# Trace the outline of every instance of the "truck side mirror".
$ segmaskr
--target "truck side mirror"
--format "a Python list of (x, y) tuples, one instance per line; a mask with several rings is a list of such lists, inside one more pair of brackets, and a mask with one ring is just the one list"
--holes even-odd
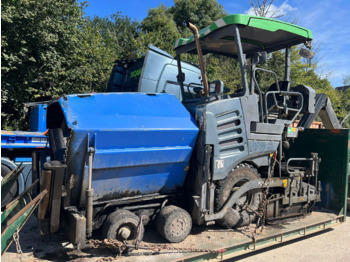
[(209, 85), (209, 90), (210, 94), (222, 94), (224, 91), (224, 83), (220, 80), (214, 80), (216, 81), (212, 81)]

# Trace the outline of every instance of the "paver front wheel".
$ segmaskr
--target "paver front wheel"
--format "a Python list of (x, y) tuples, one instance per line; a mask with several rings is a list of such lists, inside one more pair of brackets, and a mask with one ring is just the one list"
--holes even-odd
[[(102, 237), (105, 239), (112, 239), (131, 244), (133, 244), (136, 238), (140, 219), (136, 215), (129, 211), (120, 209), (110, 214), (107, 218), (102, 227)], [(142, 240), (144, 233), (144, 228), (141, 224), (140, 240)]]
[(157, 216), (156, 221), (156, 226), (158, 233), (164, 237), (168, 241), (173, 243), (177, 243), (183, 241), (189, 234), (191, 230), (192, 226), (192, 221), (191, 217), (188, 212), (181, 208), (172, 205), (164, 207)]

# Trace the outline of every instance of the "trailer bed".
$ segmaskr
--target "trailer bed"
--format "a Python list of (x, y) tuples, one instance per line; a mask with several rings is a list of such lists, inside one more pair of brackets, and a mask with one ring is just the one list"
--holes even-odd
[[(178, 251), (163, 250), (159, 253), (155, 253), (147, 250), (135, 250), (129, 254), (118, 257), (118, 261), (122, 262), (127, 261), (195, 261), (211, 259), (224, 259), (252, 251), (271, 245), (279, 244), (282, 242), (301, 237), (339, 224), (344, 221), (344, 216), (323, 208), (316, 208), (312, 214), (305, 217), (291, 221), (286, 221), (277, 225), (270, 225), (266, 226), (264, 231), (256, 237), (255, 245), (252, 236), (255, 228), (254, 225), (237, 230), (224, 229), (218, 226), (204, 227), (194, 226), (190, 235), (183, 242), (176, 244), (168, 244), (169, 247), (202, 249), (213, 250), (226, 250), (221, 253)], [(20, 242), (22, 246), (24, 260), (53, 261), (101, 261), (101, 258), (110, 258), (118, 256), (114, 250), (99, 248), (93, 248), (85, 249), (80, 252), (72, 248), (65, 238), (63, 234), (50, 236), (42, 239), (36, 229), (36, 221), (34, 221), (25, 226), (20, 233)], [(146, 227), (146, 232), (143, 240), (140, 245), (163, 244), (167, 242), (151, 227)], [(13, 261), (17, 259), (16, 249), (13, 243), (9, 250), (2, 258), (5, 261)]]
[[(303, 218), (284, 222), (277, 225), (270, 225), (266, 226), (262, 233), (258, 234), (254, 245), (253, 237), (255, 229), (255, 225), (251, 225), (237, 230), (224, 229), (218, 226), (206, 227), (195, 227), (187, 238), (183, 242), (176, 244), (169, 244), (170, 247), (187, 248), (214, 250), (224, 252), (220, 253), (202, 252), (202, 253), (171, 251), (163, 251), (158, 254), (154, 254), (150, 251), (141, 250), (133, 251), (129, 256), (119, 257), (120, 261), (189, 261), (231, 257), (232, 253), (243, 251), (247, 252), (256, 250), (268, 244), (278, 244), (284, 241), (288, 241), (292, 238), (300, 237), (339, 224), (343, 221), (343, 217), (324, 209), (318, 209), (311, 214)], [(154, 243), (167, 243), (154, 231), (150, 232), (145, 237), (143, 243), (147, 245)]]

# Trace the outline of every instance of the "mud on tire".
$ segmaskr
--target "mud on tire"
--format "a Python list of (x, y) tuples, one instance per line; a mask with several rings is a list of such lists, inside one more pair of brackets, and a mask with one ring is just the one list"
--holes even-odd
[[(127, 210), (119, 209), (108, 216), (105, 221), (102, 227), (102, 237), (105, 239), (112, 239), (117, 240), (122, 242), (126, 242), (129, 244), (133, 244), (137, 236), (137, 232), (140, 219), (138, 216)], [(140, 240), (142, 240), (144, 233), (144, 228), (141, 224)]]
[(191, 230), (192, 226), (192, 221), (191, 217), (188, 212), (183, 209), (172, 205), (170, 205), (165, 207), (161, 210), (157, 216), (156, 221), (156, 228), (159, 234), (163, 236), (167, 240), (173, 243), (177, 243), (183, 241), (189, 234)]

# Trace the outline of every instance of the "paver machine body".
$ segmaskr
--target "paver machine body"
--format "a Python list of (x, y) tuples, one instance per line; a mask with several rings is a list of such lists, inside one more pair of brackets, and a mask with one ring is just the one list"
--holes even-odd
[[(159, 233), (170, 242), (181, 242), (190, 232), (192, 223), (208, 225), (218, 223), (229, 228), (247, 225), (259, 217), (274, 220), (309, 213), (316, 202), (320, 200), (321, 186), (317, 179), (319, 159), (316, 151), (308, 158), (288, 158), (286, 153), (290, 145), (303, 128), (290, 128), (291, 124), (299, 114), (313, 114), (315, 109), (315, 90), (306, 86), (293, 87), (290, 77), (290, 46), (311, 42), (312, 36), (310, 30), (275, 20), (245, 15), (230, 15), (218, 20), (199, 32), (193, 25), (189, 24), (194, 36), (176, 41), (175, 46), (178, 71), (175, 81), (180, 90), (160, 88), (161, 93), (124, 93), (68, 95), (48, 106), (48, 124), (50, 138), (51, 162), (47, 163), (42, 179), (42, 189), (50, 192), (49, 197), (41, 202), (38, 213), (42, 232), (55, 232), (59, 229), (61, 215), (66, 218), (72, 243), (83, 243), (86, 236), (91, 236), (93, 230), (102, 227), (102, 237), (125, 241), (139, 239), (143, 236), (143, 225), (154, 219)], [(201, 55), (208, 53), (233, 57), (239, 60), (242, 80), (242, 89), (232, 95), (224, 95), (224, 83), (218, 80), (208, 84)], [(267, 53), (285, 49), (286, 57), (284, 81), (278, 82), (276, 73), (256, 66), (265, 61)], [(198, 53), (201, 75), (191, 83), (185, 81), (186, 77), (182, 70), (181, 53)], [(255, 75), (259, 70), (276, 76), (276, 83), (264, 94), (258, 84)], [(247, 75), (247, 58), (251, 61), (250, 86)]]

